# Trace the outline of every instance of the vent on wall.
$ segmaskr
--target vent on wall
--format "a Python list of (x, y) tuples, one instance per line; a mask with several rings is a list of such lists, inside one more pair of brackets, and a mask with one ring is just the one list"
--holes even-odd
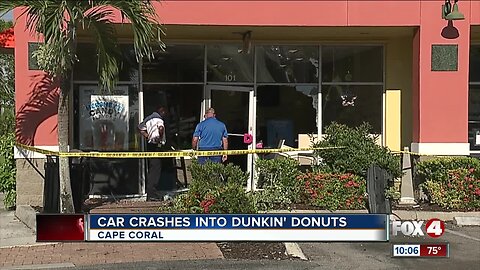
[(458, 71), (458, 45), (432, 45), (431, 60), (431, 71)]

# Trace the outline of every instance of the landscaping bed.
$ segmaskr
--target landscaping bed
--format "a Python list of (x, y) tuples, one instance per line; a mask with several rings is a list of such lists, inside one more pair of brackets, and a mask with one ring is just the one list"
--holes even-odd
[(284, 243), (282, 242), (221, 242), (216, 244), (220, 249), (226, 259), (244, 259), (257, 260), (261, 259), (272, 260), (292, 260), (296, 259), (288, 255), (287, 255)]

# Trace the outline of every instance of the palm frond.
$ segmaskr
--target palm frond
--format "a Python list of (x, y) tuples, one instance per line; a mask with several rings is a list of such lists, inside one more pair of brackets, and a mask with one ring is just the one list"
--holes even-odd
[(26, 16), (27, 28), (32, 32), (42, 34), (45, 41), (36, 55), (40, 68), (55, 77), (68, 75), (76, 59), (75, 44), (77, 27), (81, 26), (87, 29), (92, 29), (97, 43), (98, 71), (102, 89), (112, 89), (118, 79), (119, 65), (117, 58), (119, 54), (114, 27), (110, 20), (114, 10), (120, 11), (123, 21), (129, 21), (132, 27), (134, 48), (137, 62), (143, 58), (152, 59), (154, 56), (152, 48), (154, 44), (165, 49), (165, 44), (161, 41), (160, 36), (163, 32), (162, 27), (158, 20), (158, 16), (153, 3), (159, 0), (29, 0), (7, 1), (0, 0), (0, 14), (5, 13), (17, 7), (24, 7), (22, 15)]
[(158, 0), (89, 0), (96, 5), (110, 6), (120, 11), (122, 16), (122, 20), (128, 20), (131, 24), (133, 34), (134, 48), (137, 60), (138, 61), (143, 58), (152, 59), (154, 56), (151, 44), (153, 42), (157, 43), (161, 48), (165, 48), (165, 44), (161, 41), (160, 37), (161, 33), (164, 33), (161, 25), (158, 21), (158, 17), (153, 2), (158, 2)]
[(85, 14), (84, 15), (83, 20), (87, 29), (92, 29), (94, 32), (96, 40), (98, 63), (97, 67), (100, 80), (100, 85), (103, 90), (110, 90), (114, 88), (115, 84), (118, 80), (119, 67), (117, 58), (120, 56), (120, 51), (117, 45), (116, 33), (112, 24), (109, 18), (112, 16), (112, 10), (100, 6), (94, 8)]
[(18, 0), (20, 1), (0, 1), (0, 17), (13, 10), (14, 8), (19, 7), (26, 6), (28, 2), (34, 2), (32, 1), (22, 0), (24, 1)]

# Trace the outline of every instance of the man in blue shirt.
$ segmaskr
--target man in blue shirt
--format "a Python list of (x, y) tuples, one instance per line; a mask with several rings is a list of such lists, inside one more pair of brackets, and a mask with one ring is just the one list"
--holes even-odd
[[(205, 120), (202, 121), (197, 125), (193, 134), (192, 143), (192, 149), (197, 150), (203, 151), (210, 150), (228, 150), (228, 135), (226, 127), (224, 123), (216, 119), (215, 114), (215, 110), (212, 108), (208, 108), (205, 115)], [(198, 163), (203, 164), (208, 160), (217, 163), (225, 162), (228, 156), (224, 155), (222, 156), (198, 156)]]

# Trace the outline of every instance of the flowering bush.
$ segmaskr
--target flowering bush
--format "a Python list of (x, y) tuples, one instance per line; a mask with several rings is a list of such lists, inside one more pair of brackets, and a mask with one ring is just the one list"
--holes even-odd
[(461, 169), (468, 169), (473, 168), (480, 171), (480, 160), (470, 157), (438, 157), (435, 158), (419, 162), (416, 166), (417, 173), (421, 180), (447, 181), (449, 178), (448, 174), (450, 170)]
[(447, 209), (465, 210), (480, 209), (480, 160), (470, 157), (440, 157), (420, 162), (417, 166), (417, 173), (420, 179), (423, 183), (421, 185), (429, 197), (431, 202)]
[(459, 168), (461, 169), (448, 170), (446, 179), (430, 179), (422, 184), (430, 197), (430, 202), (437, 204), (442, 207), (449, 209), (468, 210), (473, 210), (480, 209), (480, 171), (475, 168), (464, 169), (466, 168)]
[(330, 173), (313, 173), (309, 172), (298, 176), (297, 179), (303, 184), (304, 190), (304, 198), (306, 203), (331, 210), (344, 209), (366, 209), (366, 180), (360, 177), (349, 173), (340, 174)]

